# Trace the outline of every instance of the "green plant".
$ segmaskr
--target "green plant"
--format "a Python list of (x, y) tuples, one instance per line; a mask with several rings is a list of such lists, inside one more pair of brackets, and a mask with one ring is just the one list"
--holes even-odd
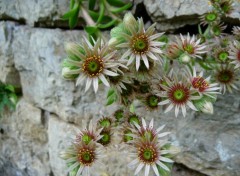
[(9, 84), (5, 84), (0, 81), (0, 118), (5, 109), (7, 109), (11, 111), (15, 109), (17, 102), (18, 99), (16, 94), (14, 86)]

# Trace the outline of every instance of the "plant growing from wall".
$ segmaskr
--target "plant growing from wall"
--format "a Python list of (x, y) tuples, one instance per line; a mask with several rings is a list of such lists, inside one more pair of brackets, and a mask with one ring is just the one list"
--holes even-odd
[[(149, 111), (156, 111), (160, 109), (167, 113), (172, 110), (177, 118), (181, 113), (184, 117), (189, 111), (197, 111), (210, 114), (214, 113), (213, 105), (219, 94), (231, 93), (239, 88), (240, 54), (240, 27), (233, 27), (233, 37), (224, 34), (225, 26), (221, 21), (222, 17), (229, 15), (233, 9), (233, 4), (231, 0), (210, 0), (210, 6), (211, 10), (200, 17), (199, 34), (190, 36), (190, 34), (173, 37), (169, 37), (163, 33), (158, 33), (155, 28), (155, 23), (146, 29), (142, 18), (137, 19), (130, 13), (125, 14), (122, 21), (119, 13), (129, 8), (131, 4), (125, 4), (118, 0), (104, 0), (77, 1), (71, 0), (71, 10), (62, 17), (69, 20), (70, 28), (76, 26), (80, 10), (87, 25), (83, 28), (89, 34), (78, 43), (66, 43), (66, 51), (69, 57), (63, 61), (62, 75), (65, 79), (76, 80), (76, 86), (81, 84), (85, 86), (85, 91), (89, 91), (92, 87), (96, 94), (101, 86), (109, 87), (106, 97), (106, 105), (119, 104), (119, 109), (110, 117), (102, 117), (96, 122), (91, 121), (87, 129), (81, 130), (73, 141), (71, 146), (64, 151), (60, 155), (67, 163), (69, 175), (73, 176), (88, 175), (112, 146), (117, 146), (122, 153), (129, 152), (123, 157), (130, 158), (129, 167), (133, 169), (135, 175), (158, 175), (166, 176), (170, 175), (174, 156), (178, 153), (179, 149), (171, 144), (166, 137), (170, 132), (162, 132), (164, 125), (156, 128), (152, 118), (149, 123), (139, 114), (134, 105), (137, 102)], [(110, 34), (110, 40), (103, 39), (100, 30), (112, 27)], [(119, 143), (113, 143), (117, 140), (112, 138), (117, 138)]]
[(3, 113), (6, 109), (10, 110), (10, 111), (15, 109), (17, 103), (17, 99), (18, 99), (16, 94), (14, 86), (9, 84), (5, 84), (0, 81), (0, 117), (1, 117)]

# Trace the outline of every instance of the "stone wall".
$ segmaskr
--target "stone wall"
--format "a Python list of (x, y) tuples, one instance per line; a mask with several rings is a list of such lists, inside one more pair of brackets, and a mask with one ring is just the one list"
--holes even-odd
[[(117, 107), (104, 107), (105, 90), (102, 88), (96, 96), (91, 90), (84, 94), (84, 87), (75, 87), (73, 82), (62, 79), (61, 74), (61, 63), (65, 56), (64, 43), (68, 41), (78, 41), (85, 33), (80, 30), (66, 30), (67, 23), (61, 21), (60, 17), (69, 8), (66, 0), (41, 0), (37, 1), (27, 0), (1, 0), (0, 8), (0, 80), (21, 87), (23, 94), (14, 113), (6, 113), (4, 117), (0, 119), (0, 175), (7, 176), (66, 176), (64, 161), (58, 157), (59, 152), (67, 146), (70, 137), (89, 120), (98, 118), (100, 114), (110, 115)], [(240, 176), (240, 91), (235, 94), (220, 96), (215, 106), (215, 115), (208, 115), (197, 113), (188, 114), (186, 118), (180, 117), (176, 119), (172, 113), (164, 114), (160, 111), (155, 113), (146, 112), (139, 109), (148, 120), (154, 116), (156, 125), (166, 124), (168, 130), (172, 131), (171, 140), (183, 150), (174, 160), (181, 165), (175, 165), (173, 176), (199, 176), (203, 174), (214, 176)], [(198, 20), (198, 15), (202, 14), (208, 10), (208, 0), (199, 1), (193, 0), (139, 0), (134, 2), (133, 12), (139, 10), (140, 6), (145, 8), (152, 21), (156, 21), (158, 30), (175, 30), (187, 24), (196, 24)], [(232, 24), (240, 24), (239, 17), (240, 2), (235, 1), (236, 11), (225, 20)], [(96, 175), (106, 175), (113, 176), (110, 171), (106, 173), (96, 173)], [(122, 175), (131, 175), (125, 172), (126, 168), (122, 167)]]

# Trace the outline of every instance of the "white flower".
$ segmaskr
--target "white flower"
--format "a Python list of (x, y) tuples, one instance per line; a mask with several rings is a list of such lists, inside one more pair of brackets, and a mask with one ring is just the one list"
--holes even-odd
[(200, 44), (201, 39), (199, 39), (197, 40), (194, 35), (191, 38), (188, 32), (188, 35), (185, 37), (180, 34), (180, 40), (177, 36), (176, 39), (176, 43), (179, 49), (180, 49), (184, 52), (185, 52), (190, 56), (194, 58), (200, 58), (201, 60), (202, 56), (200, 56), (208, 51), (204, 50), (206, 47), (206, 45), (202, 44)]
[(239, 90), (238, 85), (239, 87), (239, 80), (238, 71), (235, 69), (234, 69), (232, 65), (220, 65), (215, 72), (215, 81), (219, 83), (221, 89), (220, 89), (223, 94), (228, 90), (231, 94), (233, 91), (233, 89), (238, 90)]
[(136, 60), (136, 70), (138, 70), (140, 66), (141, 60), (144, 62), (145, 66), (149, 69), (149, 59), (151, 59), (155, 61), (161, 61), (161, 60), (158, 55), (163, 53), (160, 47), (164, 45), (166, 43), (160, 42), (157, 39), (164, 33), (158, 33), (154, 34), (156, 24), (151, 25), (145, 32), (144, 24), (142, 18), (138, 19), (138, 21), (136, 21), (134, 17), (130, 14), (126, 14), (124, 19), (125, 19), (123, 24), (127, 31), (123, 32), (122, 32), (118, 35), (125, 39), (125, 42), (118, 45), (116, 46), (127, 50), (122, 56), (121, 59), (123, 59), (128, 60), (127, 65), (128, 66), (133, 63), (134, 60)]
[(150, 169), (154, 169), (153, 170), (156, 176), (160, 176), (159, 171), (158, 169), (162, 169), (170, 172), (170, 169), (164, 164), (167, 163), (173, 163), (174, 161), (170, 159), (163, 155), (170, 154), (173, 152), (171, 150), (165, 149), (162, 147), (167, 143), (162, 143), (158, 141), (156, 137), (155, 138), (151, 140), (148, 138), (140, 139), (135, 142), (134, 147), (134, 151), (130, 154), (135, 158), (128, 166), (131, 168), (135, 166), (135, 171), (134, 175), (136, 175), (145, 167), (144, 175), (147, 176), (149, 175)]
[(211, 76), (210, 76), (206, 78), (203, 77), (203, 71), (200, 72), (199, 75), (197, 75), (195, 66), (194, 68), (193, 66), (193, 71), (191, 71), (188, 67), (187, 70), (186, 80), (187, 78), (190, 82), (193, 88), (198, 91), (198, 93), (208, 96), (214, 99), (216, 99), (216, 94), (220, 94), (219, 90), (221, 89), (218, 83), (210, 83)]
[[(69, 55), (67, 62), (72, 65), (78, 67), (78, 69), (73, 69), (75, 70), (68, 71), (68, 74), (80, 74), (77, 79), (76, 84), (77, 86), (85, 81), (86, 82), (85, 91), (87, 91), (90, 87), (92, 84), (94, 89), (95, 93), (97, 92), (99, 79), (107, 86), (110, 86), (108, 80), (107, 82), (106, 76), (117, 76), (118, 74), (116, 73), (120, 66), (125, 67), (125, 66), (118, 62), (116, 58), (116, 51), (110, 51), (108, 45), (104, 45), (100, 39), (95, 42), (94, 40), (94, 45), (92, 45), (85, 37), (81, 44), (72, 44), (66, 45), (66, 48)], [(74, 59), (70, 56), (74, 55), (76, 59)]]
[(230, 45), (230, 53), (229, 51), (230, 56), (229, 57), (232, 61), (230, 63), (236, 66), (233, 68), (236, 69), (240, 67), (240, 42), (236, 41), (234, 41), (233, 44)]
[(182, 111), (184, 118), (186, 115), (186, 108), (187, 106), (191, 108), (193, 110), (197, 111), (196, 107), (193, 105), (192, 100), (197, 100), (201, 98), (201, 95), (193, 95), (198, 91), (191, 89), (191, 86), (188, 81), (183, 78), (180, 80), (179, 81), (176, 75), (170, 80), (169, 78), (165, 77), (166, 84), (161, 84), (161, 86), (164, 91), (160, 91), (157, 95), (163, 98), (165, 100), (157, 104), (160, 105), (164, 105), (168, 104), (170, 105), (166, 108), (165, 113), (170, 111), (171, 109), (175, 108), (175, 115), (177, 118), (179, 111), (180, 107)]
[[(101, 154), (102, 152), (102, 146), (99, 144), (93, 141), (92, 141), (88, 144), (86, 144), (82, 142), (80, 143), (73, 143), (67, 150), (63, 151), (60, 153), (60, 157), (65, 160), (68, 166), (67, 172), (76, 172), (76, 176), (90, 176), (90, 168), (94, 167), (92, 166), (102, 164), (97, 160), (103, 157), (105, 156)], [(78, 168), (77, 170), (75, 169)]]

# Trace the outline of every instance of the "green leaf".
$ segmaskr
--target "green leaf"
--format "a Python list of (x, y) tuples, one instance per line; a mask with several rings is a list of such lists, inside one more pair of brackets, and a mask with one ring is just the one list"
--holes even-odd
[(202, 34), (202, 30), (200, 24), (198, 26), (198, 31), (201, 36)]
[(129, 3), (119, 8), (115, 8), (113, 7), (109, 10), (113, 13), (119, 13), (124, 11), (130, 8), (132, 5), (133, 4)]
[(135, 107), (133, 103), (130, 105), (130, 111), (131, 113), (135, 113)]
[(76, 3), (72, 9), (64, 14), (62, 17), (63, 20), (67, 20), (75, 16), (77, 16), (75, 15), (79, 13), (79, 11), (80, 4), (78, 3)]
[(74, 7), (75, 1), (76, 0), (71, 0), (70, 3), (70, 9), (72, 9)]
[(110, 27), (114, 25), (116, 25), (114, 24), (118, 21), (117, 20), (113, 20), (105, 24), (98, 24), (98, 26), (97, 24), (98, 28), (103, 29), (109, 28)]
[(206, 64), (202, 62), (198, 62), (200, 66), (206, 70), (214, 70)]
[(103, 1), (100, 1), (100, 6), (99, 4), (100, 9), (99, 16), (97, 20), (97, 23), (100, 23), (102, 20), (104, 16), (105, 7)]
[(94, 10), (95, 4), (96, 4), (96, 0), (89, 0), (89, 10)]
[[(159, 166), (158, 164), (157, 167), (160, 175), (163, 176), (171, 176), (171, 172), (167, 171)], [(172, 168), (173, 163), (172, 165), (172, 163), (168, 163), (164, 162), (163, 164), (167, 166), (169, 169), (170, 171)]]
[(125, 3), (123, 1), (119, 0), (107, 0), (108, 3), (113, 6), (120, 7), (125, 5)]
[(114, 94), (115, 94), (115, 90), (111, 88), (108, 90), (107, 98), (108, 98)]
[(14, 86), (10, 85), (6, 85), (5, 88), (5, 90), (7, 90), (11, 92), (14, 92), (15, 91)]
[(108, 91), (107, 100), (106, 106), (113, 104), (116, 100), (117, 102), (117, 95), (114, 89), (111, 89)]
[(98, 30), (96, 26), (87, 26), (84, 28), (86, 32), (90, 35), (91, 35), (97, 32), (97, 30)]

